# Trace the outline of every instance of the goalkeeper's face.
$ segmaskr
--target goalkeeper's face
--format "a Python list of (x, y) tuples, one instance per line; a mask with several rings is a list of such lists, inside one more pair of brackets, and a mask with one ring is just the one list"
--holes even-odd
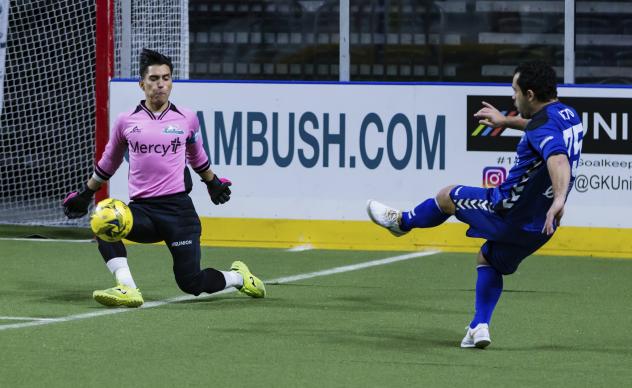
[(167, 65), (153, 65), (148, 67), (146, 75), (140, 82), (140, 86), (143, 90), (145, 94), (147, 103), (151, 105), (151, 109), (157, 110), (164, 106), (168, 102), (172, 87), (172, 81), (170, 69)]

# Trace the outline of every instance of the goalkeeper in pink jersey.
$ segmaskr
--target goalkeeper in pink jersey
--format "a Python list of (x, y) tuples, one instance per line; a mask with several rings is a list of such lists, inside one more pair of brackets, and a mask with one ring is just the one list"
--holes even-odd
[[(129, 207), (133, 216), (133, 226), (126, 239), (141, 243), (165, 242), (172, 255), (175, 279), (181, 290), (190, 294), (213, 293), (233, 286), (252, 297), (265, 297), (264, 283), (251, 273), (242, 261), (234, 261), (229, 272), (210, 268), (200, 269), (201, 250), (200, 246), (201, 224), (189, 194), (192, 188), (192, 181), (186, 163), (190, 164), (206, 185), (212, 201), (215, 205), (223, 204), (230, 199), (230, 180), (218, 178), (211, 169), (199, 135), (199, 125), (196, 114), (191, 110), (177, 107), (169, 101), (172, 84), (173, 65), (169, 58), (157, 52), (144, 49), (140, 56), (140, 86), (146, 97), (134, 109), (118, 116), (104, 153), (96, 165), (94, 173), (82, 190), (70, 193), (63, 202), (64, 210), (68, 218), (77, 218), (85, 216), (95, 193), (116, 171), (122, 162), (126, 151), (129, 155)], [(142, 295), (134, 281), (127, 262), (127, 253), (123, 242), (107, 242), (97, 238), (99, 250), (108, 268), (115, 276), (118, 285), (109, 289), (94, 291), (93, 298), (103, 305), (137, 307), (144, 303)]]

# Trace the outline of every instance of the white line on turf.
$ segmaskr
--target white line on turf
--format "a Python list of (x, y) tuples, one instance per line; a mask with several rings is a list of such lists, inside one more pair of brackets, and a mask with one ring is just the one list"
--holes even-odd
[(18, 238), (0, 237), (0, 241), (18, 241), (41, 242), (53, 242), (76, 243), (90, 243), (95, 242), (95, 240), (89, 239), (75, 240), (77, 239), (60, 239), (38, 238)]
[[(201, 296), (184, 295), (177, 297), (145, 303), (139, 309), (129, 308), (112, 308), (91, 312), (73, 315), (46, 320), (37, 320), (12, 324), (0, 325), (0, 330), (16, 329), (72, 321), (122, 313), (136, 311), (148, 308), (152, 308), (179, 302), (200, 299), (206, 299), (218, 295), (236, 292), (236, 288), (228, 289), (212, 294), (205, 294)], [(380, 259), (313, 272), (277, 278), (263, 281), (267, 284), (281, 284), (318, 277), (353, 271), (371, 267), (379, 266), (420, 257), (434, 255), (441, 251), (422, 251)]]
[(56, 318), (45, 318), (27, 317), (7, 316), (0, 316), (0, 320), (10, 320), (31, 321), (54, 321), (58, 319)]

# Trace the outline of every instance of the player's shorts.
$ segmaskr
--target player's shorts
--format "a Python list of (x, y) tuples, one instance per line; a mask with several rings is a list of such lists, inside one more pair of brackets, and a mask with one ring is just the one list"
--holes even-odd
[(481, 248), (481, 252), (487, 261), (496, 269), (503, 274), (510, 274), (515, 272), (522, 260), (536, 251), (552, 237), (542, 233), (522, 230), (522, 225), (517, 225), (510, 220), (500, 215), (492, 209), (492, 189), (464, 186), (456, 186), (450, 191), (450, 196), (456, 208), (455, 218), (469, 225), (466, 235), (470, 237), (482, 238), (487, 240)]
[(128, 204), (134, 219), (132, 230), (126, 238), (131, 241), (143, 243), (151, 243), (165, 241), (169, 247), (174, 243), (192, 240), (199, 240), (201, 233), (200, 221), (190, 197), (185, 192), (168, 196), (133, 200)]

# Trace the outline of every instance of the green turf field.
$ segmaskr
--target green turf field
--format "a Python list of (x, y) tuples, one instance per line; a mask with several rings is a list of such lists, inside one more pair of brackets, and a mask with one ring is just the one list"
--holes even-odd
[[(193, 300), (169, 301), (182, 295), (171, 276), (171, 259), (165, 246), (128, 246), (131, 268), (150, 308), (132, 309), (106, 309), (91, 300), (92, 289), (111, 287), (114, 281), (102, 262), (94, 243), (0, 241), (0, 387), (200, 387), (419, 387), (626, 386), (632, 381), (630, 333), (632, 329), (632, 260), (534, 256), (525, 261), (516, 274), (505, 278), (505, 290), (491, 325), (492, 345), (485, 350), (460, 349), (458, 345), (473, 311), (473, 291), (476, 275), (473, 255), (443, 253), (345, 272), (313, 274), (302, 280), (292, 280), (287, 277), (402, 255), (398, 252), (321, 251), (288, 252), (276, 249), (203, 249), (203, 264), (226, 270), (234, 258), (242, 258), (262, 279), (281, 281), (267, 286), (268, 298), (256, 300), (234, 292)], [(62, 319), (57, 321), (18, 320), (11, 317)]]

